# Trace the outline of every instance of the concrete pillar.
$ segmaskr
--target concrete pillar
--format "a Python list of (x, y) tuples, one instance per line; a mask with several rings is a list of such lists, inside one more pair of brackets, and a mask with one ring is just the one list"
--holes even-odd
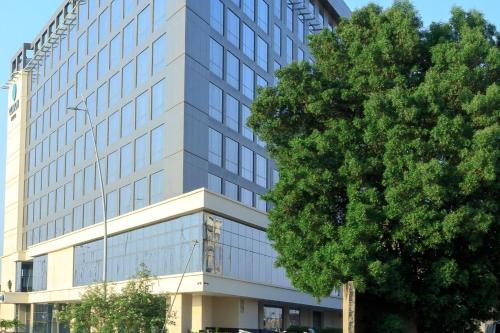
[(192, 298), (191, 294), (178, 294), (174, 301), (174, 296), (171, 296), (170, 301), (172, 308), (171, 315), (172, 317), (170, 321), (174, 323), (168, 325), (168, 333), (186, 333), (190, 330), (193, 331), (191, 327), (192, 315)]
[(192, 331), (195, 332), (206, 329), (206, 327), (217, 327), (213, 320), (213, 298), (209, 296), (199, 295), (193, 295), (192, 306)]

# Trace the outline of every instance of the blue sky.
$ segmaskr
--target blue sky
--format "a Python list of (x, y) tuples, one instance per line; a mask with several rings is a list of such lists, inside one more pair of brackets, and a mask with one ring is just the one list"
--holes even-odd
[[(8, 80), (9, 76), (10, 60), (24, 42), (31, 42), (62, 2), (62, 0), (25, 0), (21, 1), (3, 0), (1, 4), (0, 15), (0, 86)], [(474, 8), (482, 12), (488, 20), (500, 28), (500, 0), (414, 0), (413, 3), (420, 13), (425, 26), (434, 21), (448, 21), (450, 10), (453, 6), (457, 5), (467, 10)], [(0, 108), (4, 114), (0, 124), (0, 190), (0, 223), (3, 228), (3, 222), (5, 159), (7, 108), (7, 94), (6, 90), (0, 90)], [(373, 2), (385, 7), (390, 6), (393, 0), (376, 0), (372, 1), (362, 0), (344, 0), (352, 10)], [(2, 241), (0, 236), (0, 249)]]

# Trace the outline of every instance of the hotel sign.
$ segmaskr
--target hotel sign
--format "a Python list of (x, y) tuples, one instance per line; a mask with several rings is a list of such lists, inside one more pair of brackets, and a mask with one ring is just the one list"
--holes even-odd
[(9, 109), (9, 115), (13, 115), (15, 112), (19, 107), (19, 101), (17, 98), (17, 86), (15, 83), (12, 87), (11, 91), (11, 95), (12, 101), (13, 103)]

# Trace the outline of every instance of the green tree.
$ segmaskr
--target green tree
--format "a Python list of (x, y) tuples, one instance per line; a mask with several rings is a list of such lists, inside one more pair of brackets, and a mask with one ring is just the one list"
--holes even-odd
[(475, 332), (478, 320), (498, 317), (500, 294), (500, 224), (499, 220), (500, 114), (500, 34), (476, 11), (467, 12), (455, 7), (448, 23), (435, 23), (424, 29), (420, 19), (410, 2), (398, 1), (385, 10), (373, 4), (353, 13), (351, 19), (343, 20), (333, 32), (325, 31), (309, 40), (315, 63), (293, 63), (277, 72), (278, 84), (261, 90), (253, 105), (249, 124), (265, 142), (279, 169), (281, 179), (267, 197), (276, 207), (270, 211), (269, 235), (279, 255), (277, 264), (284, 267), (294, 286), (317, 297), (329, 295), (333, 288), (352, 280), (357, 290), (357, 332), (403, 332), (408, 330), (407, 323), (414, 323), (420, 332)]
[(0, 319), (0, 332), (6, 332), (9, 330), (16, 329), (14, 328), (19, 328), (22, 326), (20, 322), (16, 319), (12, 320), (8, 320)]
[(159, 332), (164, 325), (167, 311), (167, 299), (165, 295), (152, 294), (152, 281), (148, 270), (143, 265), (135, 278), (131, 280), (118, 292), (108, 286), (100, 285), (90, 286), (83, 295), (80, 302), (69, 304), (59, 310), (57, 316), (61, 322), (69, 325), (74, 332), (93, 332), (104, 333), (121, 332), (126, 333), (149, 332)]

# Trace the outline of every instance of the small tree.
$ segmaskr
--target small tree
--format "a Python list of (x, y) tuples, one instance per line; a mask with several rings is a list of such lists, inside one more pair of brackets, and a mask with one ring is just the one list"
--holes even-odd
[(17, 319), (12, 320), (8, 320), (0, 319), (0, 332), (7, 332), (8, 329), (13, 329), (22, 325), (21, 324)]
[(61, 322), (67, 324), (75, 332), (96, 332), (100, 333), (125, 332), (152, 332), (161, 330), (166, 318), (167, 306), (165, 295), (158, 295), (152, 294), (152, 283), (150, 272), (142, 265), (134, 280), (130, 280), (120, 292), (116, 292), (113, 288), (102, 284), (89, 287), (82, 296), (81, 302), (67, 305), (58, 312), (57, 316)]

